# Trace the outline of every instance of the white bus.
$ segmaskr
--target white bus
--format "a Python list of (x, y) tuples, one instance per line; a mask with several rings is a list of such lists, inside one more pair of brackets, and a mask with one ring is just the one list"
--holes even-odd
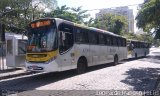
[(127, 58), (134, 58), (143, 57), (144, 55), (144, 57), (148, 54), (149, 54), (150, 43), (145, 42), (136, 40), (127, 40), (128, 54)]
[(78, 74), (79, 73), (83, 73), (87, 67), (102, 64), (113, 62), (117, 64), (119, 60), (122, 60), (127, 58), (127, 54), (126, 39), (120, 36), (107, 31), (102, 30), (94, 28), (82, 26), (69, 21), (57, 18), (52, 18), (54, 19), (41, 19), (34, 21), (30, 23), (30, 27), (28, 33), (28, 44), (26, 58), (26, 66), (27, 70), (32, 71), (38, 71), (51, 72), (68, 70), (73, 69), (77, 69)]

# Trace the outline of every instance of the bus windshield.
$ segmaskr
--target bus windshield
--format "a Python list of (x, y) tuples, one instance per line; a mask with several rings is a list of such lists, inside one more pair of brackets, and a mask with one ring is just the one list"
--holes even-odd
[(28, 43), (27, 52), (46, 52), (54, 50), (57, 48), (57, 44), (56, 35), (57, 31), (56, 33), (56, 27), (52, 25), (48, 25), (50, 26), (46, 26), (35, 28), (31, 28), (28, 33), (28, 37), (29, 39)]

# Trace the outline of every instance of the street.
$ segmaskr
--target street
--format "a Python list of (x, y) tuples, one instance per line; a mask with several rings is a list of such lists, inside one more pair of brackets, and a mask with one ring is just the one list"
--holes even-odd
[(160, 49), (156, 48), (152, 49), (150, 55), (145, 58), (141, 58), (134, 60), (131, 59), (120, 62), (118, 65), (114, 66), (111, 63), (109, 64), (102, 65), (89, 68), (87, 72), (85, 74), (77, 75), (75, 71), (75, 70), (66, 71), (64, 72), (54, 73), (50, 73), (32, 76), (32, 75), (24, 77), (21, 77), (3, 80), (0, 81), (0, 89), (17, 90), (27, 91), (28, 90), (126, 90), (141, 91), (145, 90), (147, 91), (154, 90), (160, 71)]

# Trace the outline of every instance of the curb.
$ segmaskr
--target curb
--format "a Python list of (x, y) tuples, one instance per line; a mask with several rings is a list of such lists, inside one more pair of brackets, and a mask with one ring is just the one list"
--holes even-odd
[(28, 75), (34, 73), (32, 72), (23, 72), (25, 73), (12, 74), (11, 74), (4, 76), (0, 77), (0, 80), (11, 78), (20, 76), (24, 75)]

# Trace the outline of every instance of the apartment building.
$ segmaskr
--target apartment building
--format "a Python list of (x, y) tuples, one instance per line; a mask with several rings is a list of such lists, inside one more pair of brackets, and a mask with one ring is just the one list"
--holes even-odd
[(105, 14), (109, 13), (117, 15), (122, 15), (126, 17), (128, 22), (128, 29), (126, 29), (128, 33), (129, 32), (134, 32), (134, 21), (133, 10), (128, 8), (127, 6), (125, 7), (119, 7), (113, 8), (101, 9), (100, 12), (96, 14), (96, 18), (103, 16)]

